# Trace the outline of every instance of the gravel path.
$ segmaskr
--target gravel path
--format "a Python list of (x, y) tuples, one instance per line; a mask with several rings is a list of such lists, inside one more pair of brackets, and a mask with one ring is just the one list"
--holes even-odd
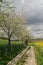
[(26, 60), (25, 64), (23, 65), (37, 65), (34, 52), (33, 46), (32, 45), (30, 51), (29, 49), (27, 53), (28, 57)]

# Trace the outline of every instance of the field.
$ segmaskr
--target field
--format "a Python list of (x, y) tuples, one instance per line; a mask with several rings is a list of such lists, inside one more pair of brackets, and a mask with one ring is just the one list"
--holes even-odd
[(7, 47), (8, 43), (7, 45), (8, 41), (6, 40), (4, 40), (0, 39), (0, 65), (6, 65), (8, 61), (9, 61), (17, 55), (25, 48), (27, 47), (22, 44), (20, 43), (22, 42), (16, 41), (12, 41), (11, 44), (11, 50), (13, 50), (9, 53), (7, 50)]
[(43, 42), (36, 42), (32, 45), (34, 45), (35, 54), (37, 63), (37, 65), (43, 65)]
[[(25, 46), (19, 41), (11, 41), (11, 50), (10, 54), (7, 50), (7, 47), (8, 43), (7, 45), (8, 41), (6, 40), (4, 40), (0, 39), (0, 65), (6, 65), (8, 62), (9, 61), (12, 59), (13, 59), (13, 57), (17, 56), (22, 50), (26, 48), (26, 46)], [(43, 42), (35, 42), (31, 44), (34, 46), (34, 50), (37, 63), (37, 65), (43, 65)], [(23, 65), (23, 63), (21, 63), (22, 60), (20, 60), (20, 63)], [(25, 56), (23, 59), (23, 61), (24, 63)], [(17, 65), (18, 65), (18, 64), (17, 63)]]

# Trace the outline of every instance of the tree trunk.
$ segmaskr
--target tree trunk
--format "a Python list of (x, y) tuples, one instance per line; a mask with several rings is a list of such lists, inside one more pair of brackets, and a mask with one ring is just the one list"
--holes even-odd
[(8, 52), (11, 52), (11, 41), (9, 37), (8, 40)]
[(9, 47), (11, 44), (10, 39), (9, 37), (8, 41)]

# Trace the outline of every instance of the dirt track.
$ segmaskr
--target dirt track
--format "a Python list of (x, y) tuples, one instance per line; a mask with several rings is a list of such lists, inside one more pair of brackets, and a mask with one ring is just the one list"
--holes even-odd
[(28, 55), (28, 59), (26, 61), (24, 65), (37, 65), (34, 52), (33, 46), (32, 45), (30, 50), (28, 50), (27, 55)]

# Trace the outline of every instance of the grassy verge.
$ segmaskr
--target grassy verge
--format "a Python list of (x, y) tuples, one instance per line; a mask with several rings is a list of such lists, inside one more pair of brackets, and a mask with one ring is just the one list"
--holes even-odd
[(25, 55), (20, 59), (19, 63), (18, 61), (16, 65), (24, 65), (25, 61), (28, 57), (29, 56)]
[(7, 52), (7, 47), (8, 43), (7, 45), (8, 41), (6, 40), (4, 40), (0, 39), (0, 65), (6, 65), (8, 61), (9, 61), (15, 57), (17, 55), (25, 48), (27, 47), (25, 46), (24, 46), (20, 43), (22, 42), (17, 41), (13, 41), (11, 42), (12, 44), (11, 45), (12, 49), (11, 50), (13, 51), (9, 52), (11, 53)]
[(34, 46), (35, 54), (37, 62), (37, 65), (43, 65), (43, 47), (42, 43), (38, 42), (40, 43), (35, 43)]

